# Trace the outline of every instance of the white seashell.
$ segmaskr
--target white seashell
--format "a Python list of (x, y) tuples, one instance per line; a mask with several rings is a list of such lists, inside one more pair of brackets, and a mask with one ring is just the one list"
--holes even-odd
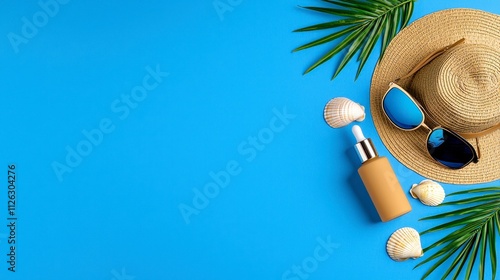
[(420, 237), (419, 233), (415, 229), (408, 227), (404, 227), (394, 232), (390, 237), (387, 243), (386, 249), (388, 254), (393, 260), (398, 261), (404, 261), (410, 258), (416, 259), (423, 256), (423, 250), (421, 246)]
[(424, 204), (430, 206), (436, 206), (442, 203), (445, 197), (445, 192), (442, 186), (438, 183), (431, 180), (426, 179), (418, 184), (413, 184), (410, 190), (410, 193), (413, 198), (417, 198)]
[(330, 100), (326, 105), (324, 111), (324, 118), (328, 125), (334, 128), (339, 128), (345, 126), (354, 121), (361, 121), (365, 119), (365, 111), (364, 107), (359, 104), (354, 102), (347, 98), (343, 97), (338, 97)]

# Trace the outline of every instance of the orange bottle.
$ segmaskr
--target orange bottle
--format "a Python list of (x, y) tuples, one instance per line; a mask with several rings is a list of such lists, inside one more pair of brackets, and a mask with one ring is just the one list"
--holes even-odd
[(411, 211), (411, 207), (407, 198), (387, 158), (385, 157), (379, 157), (370, 138), (365, 138), (360, 127), (355, 124), (352, 129), (358, 143), (355, 146), (362, 163), (361, 167), (357, 170), (381, 219), (384, 222), (391, 220)]

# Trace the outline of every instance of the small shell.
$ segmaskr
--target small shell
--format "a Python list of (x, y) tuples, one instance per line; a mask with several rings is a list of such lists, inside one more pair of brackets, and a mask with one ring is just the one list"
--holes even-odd
[(420, 236), (418, 232), (414, 229), (409, 227), (404, 227), (394, 232), (390, 237), (387, 243), (386, 249), (388, 254), (393, 260), (398, 261), (404, 261), (410, 258), (416, 259), (423, 256), (423, 252), (420, 241)]
[(339, 128), (345, 126), (354, 121), (361, 121), (365, 119), (365, 114), (364, 107), (359, 104), (354, 102), (347, 98), (343, 97), (338, 97), (330, 100), (326, 105), (324, 111), (324, 118), (328, 125), (334, 128)]
[(445, 192), (442, 186), (438, 183), (431, 180), (424, 180), (418, 184), (413, 184), (411, 190), (410, 188), (410, 193), (413, 198), (417, 198), (424, 204), (430, 206), (436, 206), (442, 203), (445, 197)]

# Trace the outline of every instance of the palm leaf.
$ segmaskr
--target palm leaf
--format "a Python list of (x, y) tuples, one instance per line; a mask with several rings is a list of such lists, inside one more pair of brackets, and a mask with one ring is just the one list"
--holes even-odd
[(365, 40), (365, 44), (360, 53), (359, 60), (358, 58), (359, 64), (358, 69), (355, 78), (356, 78), (356, 80), (360, 73), (375, 45), (384, 27), (384, 20), (388, 17), (384, 16), (380, 18), (375, 22), (375, 25), (370, 34)]
[[(496, 251), (495, 242), (496, 238), (495, 234), (491, 234), (489, 235), (490, 241), (489, 239), (490, 257), (490, 263), (491, 261), (493, 280), (494, 278), (495, 280), (497, 263), (496, 258)], [(493, 219), (488, 222), (488, 227), (490, 231), (490, 232), (494, 233), (495, 231)]]
[(496, 251), (496, 236), (500, 230), (500, 187), (487, 187), (453, 193), (448, 195), (448, 197), (466, 194), (478, 194), (477, 196), (464, 199), (455, 200), (441, 205), (452, 205), (459, 206), (468, 205), (468, 207), (451, 211), (445, 213), (424, 218), (420, 220), (433, 220), (452, 217), (456, 217), (456, 219), (431, 228), (421, 233), (422, 235), (434, 232), (445, 230), (455, 229), (455, 230), (424, 249), (424, 252), (434, 249), (438, 249), (417, 265), (415, 268), (434, 261), (435, 263), (427, 270), (422, 279), (426, 278), (449, 259), (451, 263), (441, 279), (445, 279), (453, 273), (452, 279), (457, 279), (463, 272), (465, 279), (469, 279), (474, 268), (477, 264), (478, 270), (478, 279), (484, 279), (487, 264), (486, 260), (489, 255), (491, 270), (494, 280), (496, 273), (497, 264)]
[(355, 78), (357, 79), (380, 37), (382, 43), (380, 56), (381, 58), (387, 46), (397, 33), (408, 24), (413, 12), (414, 0), (324, 0), (322, 1), (335, 7), (301, 7), (306, 9), (334, 16), (336, 20), (313, 25), (295, 30), (293, 32), (299, 32), (335, 29), (333, 33), (294, 49), (294, 52), (331, 42), (342, 37), (346, 37), (338, 42), (324, 55), (305, 70), (304, 75), (332, 58), (345, 49), (345, 52), (342, 59), (333, 72), (332, 79), (334, 79), (344, 68), (351, 59), (358, 53), (358, 67)]

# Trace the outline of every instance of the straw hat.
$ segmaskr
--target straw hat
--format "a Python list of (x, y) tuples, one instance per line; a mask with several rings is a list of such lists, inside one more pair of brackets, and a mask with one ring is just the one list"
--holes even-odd
[(500, 16), (478, 10), (464, 9), (451, 9), (433, 13), (417, 20), (400, 32), (391, 42), (373, 74), (370, 95), (371, 112), (375, 126), (383, 142), (394, 157), (406, 166), (425, 177), (446, 183), (463, 184), (471, 184), (494, 181), (500, 179), (500, 128), (480, 137), (465, 137), (477, 151), (479, 145), (480, 157), (479, 162), (458, 170), (449, 169), (437, 163), (427, 154), (425, 142), (428, 130), (421, 128), (409, 132), (400, 130), (392, 125), (383, 113), (381, 106), (381, 100), (390, 82), (407, 74), (426, 57), (439, 49), (465, 38), (465, 42), (446, 51), (407, 78), (401, 79), (398, 83), (418, 100), (436, 123), (458, 133), (465, 134), (476, 133), (500, 124)]

